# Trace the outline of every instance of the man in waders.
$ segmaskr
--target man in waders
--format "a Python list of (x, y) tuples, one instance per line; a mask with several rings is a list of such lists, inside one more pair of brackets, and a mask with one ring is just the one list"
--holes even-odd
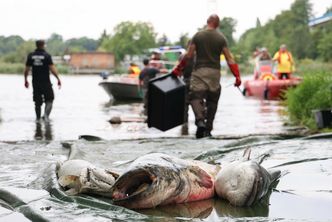
[(41, 107), (44, 101), (45, 103), (44, 120), (47, 121), (49, 120), (49, 116), (51, 112), (54, 98), (54, 94), (51, 83), (50, 78), (50, 72), (57, 78), (59, 89), (61, 86), (61, 82), (58, 76), (58, 73), (54, 65), (50, 54), (45, 51), (45, 40), (36, 40), (36, 50), (28, 55), (27, 58), (26, 65), (24, 73), (25, 83), (25, 87), (28, 88), (29, 86), (28, 77), (31, 67), (32, 69), (32, 77), (33, 95), (33, 99), (35, 106), (36, 120), (40, 120), (41, 116)]
[(217, 14), (212, 14), (207, 20), (207, 25), (205, 29), (196, 33), (193, 38), (188, 50), (178, 65), (173, 69), (172, 74), (177, 76), (181, 75), (183, 69), (186, 65), (188, 59), (192, 59), (194, 55), (196, 55), (196, 59), (190, 82), (190, 102), (195, 115), (195, 123), (197, 127), (196, 138), (210, 137), (213, 127), (213, 123), (219, 100), (221, 90), (220, 79), (220, 55), (223, 53), (230, 69), (236, 79), (234, 85), (237, 87), (241, 85), (241, 81), (239, 69), (232, 56), (227, 46), (226, 38), (218, 31), (220, 20)]

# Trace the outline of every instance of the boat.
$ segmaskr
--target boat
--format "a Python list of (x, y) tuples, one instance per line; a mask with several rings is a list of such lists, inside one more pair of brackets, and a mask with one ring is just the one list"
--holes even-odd
[(289, 79), (278, 79), (276, 75), (273, 72), (273, 65), (272, 61), (268, 60), (266, 61), (261, 61), (257, 62), (254, 72), (254, 79), (248, 80), (244, 82), (243, 96), (250, 96), (262, 99), (273, 100), (279, 100), (284, 98), (284, 93), (288, 88), (297, 86), (301, 82), (301, 78), (293, 76)]
[(142, 100), (143, 98), (143, 92), (139, 84), (139, 80), (137, 76), (136, 77), (136, 78), (132, 76), (127, 74), (122, 74), (124, 75), (116, 75), (112, 76), (107, 79), (100, 82), (99, 84), (106, 92), (110, 97), (111, 99), (120, 100)]
[[(99, 84), (106, 92), (112, 100), (113, 99), (121, 101), (134, 100), (142, 100), (144, 95), (143, 91), (139, 83), (138, 75), (128, 74), (123, 74), (119, 75), (113, 74), (110, 77), (109, 73), (102, 72), (100, 74), (103, 79)], [(163, 46), (158, 48), (152, 48), (147, 50), (147, 53), (157, 53), (161, 55), (161, 59), (159, 60), (150, 61), (151, 65), (156, 66), (160, 66), (164, 67), (169, 70), (173, 68), (177, 61), (180, 55), (186, 51), (180, 46)]]

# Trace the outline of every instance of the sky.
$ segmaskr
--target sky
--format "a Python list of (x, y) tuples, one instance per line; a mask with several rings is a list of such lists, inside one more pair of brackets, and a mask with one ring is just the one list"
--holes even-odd
[[(169, 37), (171, 41), (177, 41), (181, 34), (188, 33), (190, 37), (201, 27), (204, 25), (209, 14), (216, 13), (221, 17), (233, 17), (237, 22), (235, 37), (236, 39), (247, 30), (255, 26), (258, 17), (263, 25), (270, 19), (272, 19), (283, 10), (289, 9), (294, 0), (2, 0), (0, 7), (0, 35), (6, 36), (13, 35), (19, 35), (26, 39), (47, 39), (53, 32), (62, 35), (64, 39), (77, 38), (85, 36), (91, 38), (98, 39), (104, 29), (108, 34), (112, 32), (114, 27), (121, 22), (126, 21), (139, 22), (150, 22), (159, 35), (165, 34)], [(316, 17), (322, 16), (328, 7), (332, 6), (332, 0), (311, 0), (313, 7), (313, 15)]]

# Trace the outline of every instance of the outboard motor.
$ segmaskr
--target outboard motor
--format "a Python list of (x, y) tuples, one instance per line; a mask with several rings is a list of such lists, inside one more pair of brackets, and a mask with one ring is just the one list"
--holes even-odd
[(104, 71), (100, 73), (100, 76), (105, 80), (108, 78), (109, 74), (109, 72), (105, 71)]

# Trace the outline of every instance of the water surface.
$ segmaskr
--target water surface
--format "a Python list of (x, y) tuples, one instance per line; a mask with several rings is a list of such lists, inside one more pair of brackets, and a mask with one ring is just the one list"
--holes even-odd
[[(54, 92), (56, 97), (50, 123), (35, 123), (31, 89), (26, 90), (23, 85), (23, 76), (15, 75), (1, 75), (0, 88), (0, 151), (2, 155), (0, 167), (0, 218), (27, 218), (37, 221), (49, 220), (54, 221), (217, 221), (330, 221), (332, 217), (331, 207), (332, 203), (332, 138), (306, 140), (298, 137), (286, 136), (294, 133), (294, 128), (285, 126), (286, 117), (282, 115), (284, 108), (276, 101), (262, 101), (244, 98), (236, 88), (226, 86), (234, 80), (223, 77), (222, 81), (223, 89), (213, 132), (214, 138), (197, 140), (194, 137), (195, 130), (192, 112), (190, 111), (189, 136), (180, 136), (181, 126), (165, 132), (148, 127), (143, 123), (124, 123), (120, 125), (111, 125), (108, 121), (112, 116), (139, 117), (142, 110), (142, 103), (121, 104), (110, 102), (108, 96), (98, 85), (100, 78), (96, 76), (62, 76), (63, 88)], [(197, 159), (211, 163), (224, 165), (241, 157), (244, 149), (251, 147), (253, 158), (265, 153), (270, 155), (262, 164), (266, 168), (275, 167), (281, 170), (284, 174), (270, 196), (255, 206), (243, 208), (237, 208), (218, 198), (185, 204), (166, 206), (137, 212), (113, 205), (110, 199), (85, 195), (74, 197), (67, 196), (57, 185), (54, 169), (56, 161), (65, 161), (68, 157), (69, 151), (68, 146), (81, 151), (81, 157), (101, 167), (112, 169), (120, 173), (137, 157), (152, 152), (160, 152), (187, 159)], [(80, 135), (93, 135), (105, 139), (100, 141), (89, 141), (78, 139)], [(13, 209), (19, 214), (11, 214)]]

